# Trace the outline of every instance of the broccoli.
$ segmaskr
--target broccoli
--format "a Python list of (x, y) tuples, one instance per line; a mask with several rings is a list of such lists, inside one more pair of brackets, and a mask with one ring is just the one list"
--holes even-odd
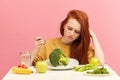
[(65, 66), (69, 63), (69, 58), (64, 55), (61, 49), (55, 49), (50, 53), (49, 57), (50, 61), (52, 65), (52, 66), (56, 67), (60, 65), (61, 64)]

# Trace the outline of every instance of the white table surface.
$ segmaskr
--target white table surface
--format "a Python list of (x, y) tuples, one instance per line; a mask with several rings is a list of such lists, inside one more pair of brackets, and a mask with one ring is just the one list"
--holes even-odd
[(77, 72), (73, 70), (66, 70), (58, 71), (50, 70), (48, 69), (46, 73), (39, 73), (35, 71), (37, 70), (33, 67), (31, 67), (29, 68), (33, 70), (33, 73), (29, 75), (14, 74), (11, 72), (11, 68), (5, 76), (4, 76), (2, 80), (120, 80), (120, 78), (118, 74), (115, 74), (117, 73), (113, 70), (107, 65), (105, 65), (105, 68), (109, 69), (108, 70), (111, 74), (112, 75), (100, 77), (96, 76), (88, 76), (84, 75), (84, 72)]

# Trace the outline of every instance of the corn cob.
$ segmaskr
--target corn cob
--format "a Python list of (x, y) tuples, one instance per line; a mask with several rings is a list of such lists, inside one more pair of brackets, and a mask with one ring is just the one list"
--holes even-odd
[(33, 71), (27, 68), (23, 68), (13, 67), (12, 70), (13, 73), (20, 74), (31, 74), (32, 72)]

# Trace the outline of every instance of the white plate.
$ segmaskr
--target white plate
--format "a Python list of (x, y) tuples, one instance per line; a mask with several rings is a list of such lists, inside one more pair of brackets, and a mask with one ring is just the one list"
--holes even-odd
[(56, 67), (52, 66), (52, 65), (49, 60), (48, 58), (46, 61), (48, 64), (48, 68), (51, 69), (58, 70), (71, 69), (73, 68), (73, 66), (79, 65), (79, 62), (75, 59), (70, 58), (70, 60), (68, 64), (69, 65), (63, 66), (65, 65), (60, 65)]

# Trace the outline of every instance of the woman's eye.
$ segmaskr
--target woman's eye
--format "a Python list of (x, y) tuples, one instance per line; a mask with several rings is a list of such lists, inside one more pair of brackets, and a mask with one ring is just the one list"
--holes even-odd
[(75, 31), (75, 33), (80, 34), (80, 31)]
[(70, 27), (68, 27), (68, 30), (72, 30), (72, 28)]

